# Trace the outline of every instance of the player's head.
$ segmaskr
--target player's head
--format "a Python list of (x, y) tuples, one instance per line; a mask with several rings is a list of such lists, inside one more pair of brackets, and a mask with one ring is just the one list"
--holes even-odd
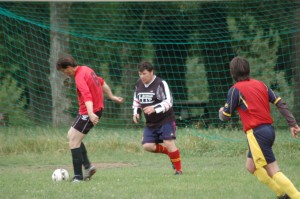
[(151, 63), (147, 62), (143, 62), (139, 63), (137, 67), (139, 72), (144, 72), (142, 71), (146, 70), (150, 72), (154, 70), (154, 68)]
[(232, 59), (230, 63), (230, 70), (232, 77), (236, 82), (240, 81), (249, 80), (250, 76), (250, 67), (248, 61), (244, 58), (240, 57), (236, 57)]
[(75, 73), (77, 65), (75, 59), (70, 55), (63, 55), (63, 56), (59, 58), (56, 64), (56, 66), (57, 70), (63, 72), (65, 75), (70, 76), (70, 77), (75, 75)]
[(67, 54), (68, 55), (64, 55), (59, 58), (56, 64), (57, 71), (58, 70), (60, 70), (68, 68), (69, 66), (71, 67), (75, 67), (77, 66), (76, 61), (72, 56)]
[(154, 74), (154, 67), (148, 62), (143, 62), (139, 63), (137, 67), (138, 69), (138, 71), (140, 78), (144, 84), (148, 84), (153, 80)]

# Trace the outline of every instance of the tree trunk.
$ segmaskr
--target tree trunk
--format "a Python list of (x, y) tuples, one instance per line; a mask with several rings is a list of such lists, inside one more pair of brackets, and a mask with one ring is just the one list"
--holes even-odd
[(68, 52), (69, 42), (69, 35), (63, 32), (68, 32), (69, 28), (69, 20), (68, 16), (70, 13), (70, 9), (71, 3), (66, 2), (62, 3), (54, 2), (50, 2), (50, 21), (51, 25), (50, 46), (50, 60), (49, 58), (50, 66), (50, 79), (52, 91), (52, 116), (53, 126), (59, 126), (71, 123), (71, 115), (67, 112), (71, 105), (71, 100), (67, 96), (68, 91), (69, 93), (69, 88), (64, 86), (64, 82), (69, 78), (63, 74), (56, 70), (56, 62), (60, 55)]

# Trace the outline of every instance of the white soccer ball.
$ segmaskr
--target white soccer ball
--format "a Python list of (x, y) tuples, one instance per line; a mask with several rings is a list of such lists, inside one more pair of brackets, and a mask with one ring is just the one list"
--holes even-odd
[(52, 179), (54, 182), (67, 181), (69, 178), (69, 174), (67, 170), (66, 169), (58, 168), (60, 169), (56, 169), (53, 173), (52, 175)]

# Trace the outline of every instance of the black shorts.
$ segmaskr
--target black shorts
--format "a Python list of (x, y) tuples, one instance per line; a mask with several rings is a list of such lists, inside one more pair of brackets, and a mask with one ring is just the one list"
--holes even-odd
[[(78, 114), (75, 120), (72, 125), (72, 127), (79, 131), (80, 132), (84, 134), (86, 134), (94, 127), (93, 123), (89, 120), (89, 116), (88, 115), (84, 115)], [(99, 111), (95, 113), (99, 118), (99, 121), (102, 115), (102, 110)]]

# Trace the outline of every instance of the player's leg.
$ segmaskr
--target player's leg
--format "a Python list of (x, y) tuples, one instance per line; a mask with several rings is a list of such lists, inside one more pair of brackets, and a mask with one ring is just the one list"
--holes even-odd
[(274, 142), (275, 138), (275, 133), (273, 127), (270, 125), (263, 125), (252, 130), (247, 131), (247, 138), (249, 149), (248, 156), (246, 162), (246, 166), (249, 172), (254, 174), (258, 180), (266, 185), (275, 192), (278, 197), (281, 197), (284, 193), (284, 191), (280, 185), (275, 181), (271, 177), (268, 173), (264, 167), (269, 163), (276, 161), (275, 157), (272, 150), (272, 146)]
[(82, 141), (80, 146), (82, 153), (83, 165), (85, 169), (89, 168), (91, 165), (91, 164), (88, 157), (86, 148), (83, 142)]
[(269, 164), (265, 167), (269, 175), (273, 177), (272, 178), (281, 188), (290, 198), (295, 199), (300, 199), (300, 195), (299, 191), (295, 188), (294, 184), (281, 172), (277, 163), (277, 161), (275, 161)]
[(171, 161), (175, 170), (175, 174), (182, 174), (181, 158), (180, 154), (180, 150), (176, 147), (175, 142), (175, 140), (164, 140), (164, 143), (169, 152), (169, 154), (168, 154)]
[(149, 152), (155, 153), (159, 153), (168, 154), (168, 151), (166, 147), (158, 143), (162, 142), (163, 141), (159, 140), (159, 136), (157, 133), (157, 129), (154, 129), (146, 127), (145, 126), (143, 134), (143, 138), (142, 143), (143, 149)]
[(83, 180), (82, 165), (82, 160), (83, 162), (82, 155), (82, 151), (80, 147), (83, 137), (84, 139), (85, 134), (82, 133), (72, 127), (71, 127), (69, 131), (68, 132), (69, 147), (71, 151), (72, 157), (73, 166), (74, 172), (74, 180)]
[(156, 150), (156, 143), (143, 143), (142, 145), (144, 150), (149, 152), (153, 152), (153, 154)]
[(246, 162), (246, 166), (247, 170), (251, 173), (262, 183), (269, 187), (272, 191), (276, 193), (277, 197), (280, 197), (284, 195), (284, 193), (280, 188), (276, 182), (270, 177), (264, 167), (259, 167), (261, 168), (256, 169), (252, 158), (248, 158), (247, 156)]
[(181, 159), (180, 150), (176, 147), (175, 143), (176, 135), (176, 123), (174, 122), (168, 122), (170, 123), (163, 124), (160, 130), (161, 136), (160, 134), (160, 139), (162, 139), (166, 148), (167, 148), (169, 157), (176, 171), (175, 175), (176, 174), (182, 174)]
[[(83, 142), (81, 142), (81, 146), (80, 147), (82, 151), (83, 163), (83, 164), (85, 171), (83, 177), (84, 180), (90, 180), (92, 176), (96, 173), (96, 167), (90, 164), (92, 163), (89, 160), (86, 148)], [(88, 122), (86, 126), (85, 124), (84, 130), (83, 128), (82, 131), (84, 134), (88, 134), (88, 132), (95, 126), (90, 122)], [(102, 115), (102, 111), (104, 110), (101, 110), (95, 113), (99, 118), (99, 121)]]
[(91, 164), (88, 157), (87, 152), (87, 151), (83, 142), (81, 142), (81, 146), (80, 147), (82, 151), (82, 153), (83, 163), (82, 161), (84, 168), (84, 172), (83, 179), (86, 180), (90, 180), (90, 179), (96, 172), (96, 167), (92, 165)]

